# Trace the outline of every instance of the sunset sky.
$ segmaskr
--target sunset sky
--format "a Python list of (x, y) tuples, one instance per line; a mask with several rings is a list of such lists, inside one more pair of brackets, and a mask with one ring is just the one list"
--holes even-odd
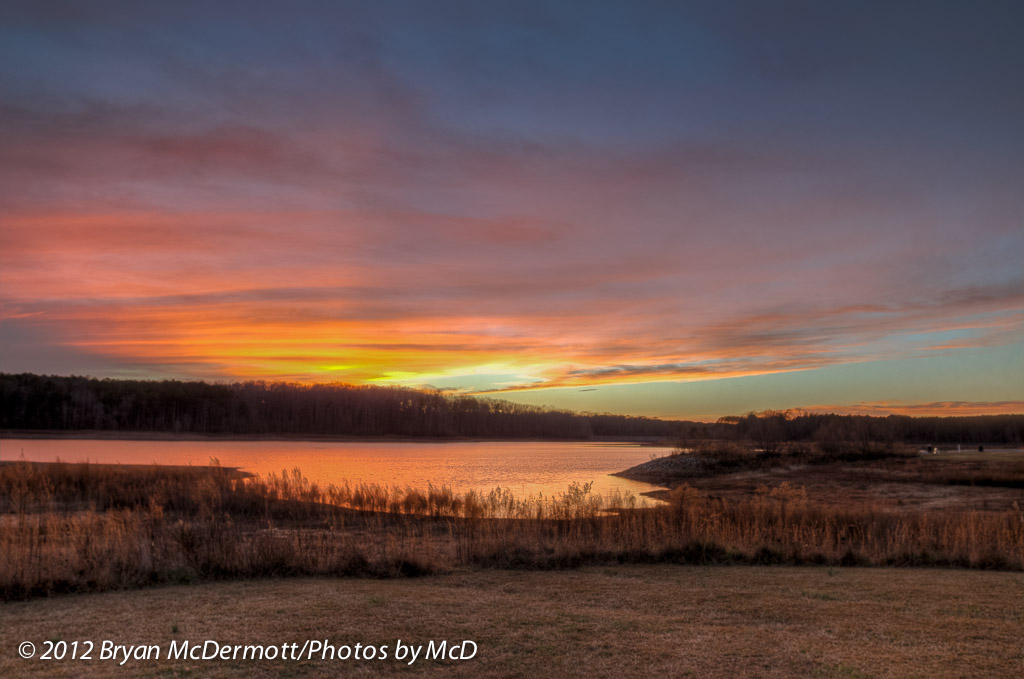
[(703, 419), (767, 408), (915, 414), (1024, 412), (1024, 11), (1018, 2), (123, 2), (15, 2), (0, 7), (0, 371), (107, 377), (319, 381), (427, 386), (576, 409)]

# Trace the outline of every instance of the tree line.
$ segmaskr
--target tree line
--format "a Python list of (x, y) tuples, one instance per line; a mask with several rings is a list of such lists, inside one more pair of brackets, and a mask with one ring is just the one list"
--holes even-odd
[(1024, 439), (1024, 415), (992, 415), (957, 417), (866, 416), (770, 411), (721, 418), (713, 423), (661, 420), (656, 418), (573, 412), (435, 391), (395, 387), (265, 382), (209, 383), (200, 381), (107, 379), (0, 373), (0, 429), (133, 431), (236, 435), (330, 435), (580, 439), (605, 436), (678, 438), (683, 442), (701, 439), (750, 440), (766, 451), (784, 441), (813, 442), (824, 450), (841, 442), (869, 445), (900, 443), (945, 444), (1021, 444)]
[(674, 437), (679, 423), (644, 417), (570, 412), (503, 401), (408, 388), (338, 384), (303, 384), (251, 381), (227, 384), (171, 380), (124, 380), (0, 373), (0, 428), (31, 430), (90, 430), (245, 435), (307, 434), (326, 435), (522, 438), (588, 438), (596, 436)]
[(790, 441), (814, 442), (824, 449), (842, 442), (860, 443), (864, 445), (902, 443), (935, 444), (991, 444), (1020, 445), (1024, 440), (1024, 414), (936, 417), (938, 416), (914, 417), (903, 415), (879, 416), (796, 413), (789, 411), (764, 411), (743, 416), (723, 417), (714, 425), (709, 425), (713, 432), (732, 432), (732, 436), (757, 442), (770, 446), (773, 442)]

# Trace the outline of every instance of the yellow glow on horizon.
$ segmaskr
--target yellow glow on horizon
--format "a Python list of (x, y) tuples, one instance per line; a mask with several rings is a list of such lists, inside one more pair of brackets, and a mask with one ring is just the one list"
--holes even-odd
[[(405, 261), (354, 257), (341, 262), (315, 256), (323, 249), (317, 239), (338, 232), (340, 241), (372, 237), (330, 228), (358, 215), (283, 212), (56, 214), (2, 217), (12, 227), (6, 247), (16, 256), (0, 277), (10, 301), (0, 310), (1, 318), (14, 319), (70, 354), (134, 374), (207, 379), (386, 384), (492, 395), (610, 385), (700, 382), (798, 372), (864, 361), (923, 356), (1017, 341), (1024, 327), (1017, 296), (965, 302), (959, 306), (897, 308), (852, 302), (823, 309), (812, 306), (760, 307), (724, 313), (698, 295), (684, 304), (662, 298), (657, 286), (643, 299), (603, 294), (623, 281), (636, 286), (646, 280), (647, 266), (583, 274), (558, 268), (514, 279), (522, 289), (495, 284), (490, 271), (462, 268), (463, 260), (436, 255), (443, 266), (425, 267)], [(282, 232), (281, 223), (298, 224), (294, 232)], [(548, 292), (567, 292), (570, 303)], [(1005, 388), (992, 398), (1013, 397)], [(834, 402), (828, 393), (815, 402)]]

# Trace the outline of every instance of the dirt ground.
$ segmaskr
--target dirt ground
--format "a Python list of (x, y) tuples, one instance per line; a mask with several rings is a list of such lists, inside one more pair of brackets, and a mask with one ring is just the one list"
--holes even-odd
[[(710, 476), (668, 477), (661, 479), (644, 478), (671, 487), (685, 482), (712, 497), (730, 499), (748, 499), (760, 486), (775, 487), (784, 483), (806, 489), (809, 502), (838, 507), (864, 503), (911, 510), (929, 510), (952, 509), (968, 511), (1002, 511), (1024, 507), (1024, 450), (997, 450), (981, 454), (974, 452), (949, 452), (909, 459), (884, 460), (843, 464), (807, 465), (748, 471)], [(1008, 485), (971, 485), (971, 479), (994, 476), (1012, 480)], [(667, 497), (667, 490), (649, 494), (661, 498)]]

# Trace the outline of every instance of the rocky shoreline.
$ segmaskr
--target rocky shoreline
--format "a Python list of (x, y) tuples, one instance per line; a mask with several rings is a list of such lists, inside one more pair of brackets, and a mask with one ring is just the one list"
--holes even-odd
[(706, 473), (709, 468), (708, 461), (693, 455), (683, 454), (676, 454), (650, 460), (620, 472), (613, 474), (616, 476), (660, 485), (669, 486), (688, 478)]

